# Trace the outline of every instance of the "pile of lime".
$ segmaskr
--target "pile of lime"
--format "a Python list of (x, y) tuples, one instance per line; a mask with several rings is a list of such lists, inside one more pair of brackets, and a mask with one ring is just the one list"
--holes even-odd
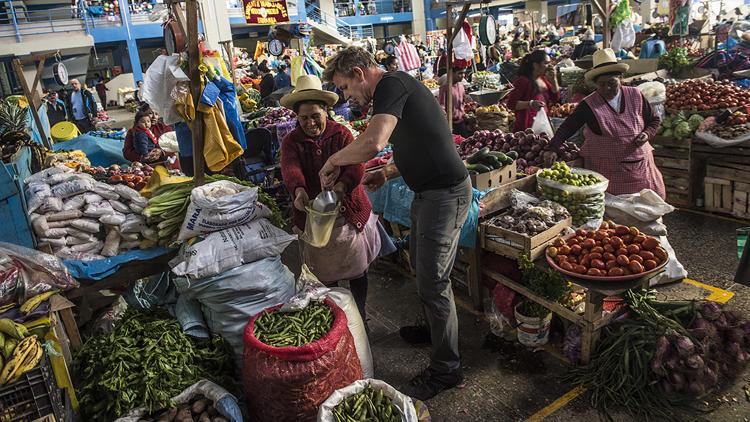
[(561, 161), (553, 164), (552, 168), (543, 170), (537, 175), (540, 177), (568, 185), (580, 187), (585, 186), (592, 186), (602, 181), (599, 178), (592, 174), (574, 173), (566, 163)]
[[(557, 162), (549, 169), (541, 170), (537, 175), (537, 190), (541, 197), (561, 204), (571, 213), (574, 225), (579, 226), (590, 220), (602, 218), (604, 213), (605, 202), (604, 185), (601, 189), (594, 187), (604, 181), (600, 178), (584, 170), (572, 169), (564, 162)], [(569, 185), (565, 187), (559, 185)]]

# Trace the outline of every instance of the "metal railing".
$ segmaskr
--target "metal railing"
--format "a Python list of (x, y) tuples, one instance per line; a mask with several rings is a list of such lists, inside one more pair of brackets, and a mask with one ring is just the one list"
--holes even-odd
[(23, 2), (10, 0), (0, 0), (0, 39), (5, 38), (15, 37), (16, 42), (22, 42), (24, 36), (77, 31), (89, 32), (88, 24), (80, 15), (82, 0), (75, 6), (53, 8), (42, 10), (29, 10)]
[(333, 3), (338, 17), (365, 16), (372, 15), (411, 12), (411, 2), (407, 0), (385, 0), (371, 1), (363, 0), (356, 3), (353, 1), (342, 1)]
[(319, 24), (324, 25), (336, 31), (345, 38), (352, 39), (354, 34), (350, 25), (341, 19), (324, 12), (317, 6), (313, 4), (306, 4), (306, 10), (308, 19)]

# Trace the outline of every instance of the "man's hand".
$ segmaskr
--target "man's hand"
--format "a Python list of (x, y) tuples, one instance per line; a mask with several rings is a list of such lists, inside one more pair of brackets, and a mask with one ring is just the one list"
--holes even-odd
[(377, 191), (388, 180), (385, 173), (382, 169), (372, 172), (366, 173), (362, 179), (362, 184), (366, 187), (368, 191), (373, 192)]
[(552, 151), (548, 151), (543, 153), (543, 158), (545, 167), (551, 167), (553, 163), (557, 160), (557, 153), (556, 153)]
[(304, 188), (297, 188), (295, 192), (294, 207), (298, 210), (304, 212), (306, 206), (309, 202), (309, 198)]
[(338, 179), (341, 171), (341, 168), (332, 164), (330, 157), (326, 162), (322, 168), (319, 173), (321, 183), (321, 187), (325, 189), (325, 188), (332, 189), (334, 185)]
[(642, 132), (635, 138), (635, 143), (638, 145), (644, 145), (648, 140), (648, 136), (647, 134)]

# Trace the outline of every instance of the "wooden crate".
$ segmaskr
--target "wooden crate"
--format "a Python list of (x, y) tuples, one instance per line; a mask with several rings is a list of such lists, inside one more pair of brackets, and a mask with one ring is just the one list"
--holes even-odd
[(512, 182), (516, 180), (517, 170), (516, 164), (512, 163), (501, 168), (490, 171), (491, 172), (470, 175), (473, 187), (479, 190), (483, 190), (493, 188), (497, 188)]
[(750, 219), (750, 184), (739, 182), (735, 182), (733, 188), (732, 215), (739, 218), (746, 219)]
[(546, 247), (550, 244), (562, 233), (564, 229), (572, 225), (572, 217), (568, 218), (559, 222), (552, 227), (534, 236), (527, 235), (518, 233), (499, 227), (493, 225), (488, 222), (484, 222), (480, 224), (480, 230), (481, 248), (497, 254), (516, 259), (523, 254), (527, 255), (531, 261), (537, 259), (543, 255)]
[(731, 213), (733, 209), (733, 204), (732, 181), (725, 179), (710, 177), (704, 177), (704, 202), (706, 210), (714, 212)]
[(650, 142), (654, 149), (654, 160), (662, 174), (665, 185), (667, 196), (666, 200), (671, 204), (679, 206), (689, 206), (694, 204), (696, 193), (698, 189), (694, 175), (694, 163), (691, 159), (691, 139), (685, 139), (681, 140), (657, 136)]

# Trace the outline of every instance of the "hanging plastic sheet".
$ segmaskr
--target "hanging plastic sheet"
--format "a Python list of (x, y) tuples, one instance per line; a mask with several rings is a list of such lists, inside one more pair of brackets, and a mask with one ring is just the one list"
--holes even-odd
[(107, 167), (113, 164), (130, 164), (129, 160), (125, 159), (122, 152), (125, 141), (115, 139), (95, 137), (90, 135), (81, 135), (71, 140), (55, 144), (51, 147), (54, 151), (71, 150), (80, 150), (84, 152), (91, 163), (92, 166), (100, 166)]
[(77, 279), (81, 279), (100, 280), (116, 272), (123, 264), (137, 260), (144, 261), (152, 259), (168, 253), (170, 249), (159, 247), (145, 250), (136, 249), (125, 252), (110, 258), (90, 261), (70, 260), (63, 260), (64, 264), (72, 276)]
[(219, 97), (221, 100), (229, 129), (236, 141), (241, 145), (243, 149), (247, 149), (247, 144), (242, 124), (240, 120), (239, 113), (237, 107), (237, 99), (235, 87), (232, 83), (222, 76), (218, 76), (213, 79), (213, 83), (219, 88), (220, 92)]

